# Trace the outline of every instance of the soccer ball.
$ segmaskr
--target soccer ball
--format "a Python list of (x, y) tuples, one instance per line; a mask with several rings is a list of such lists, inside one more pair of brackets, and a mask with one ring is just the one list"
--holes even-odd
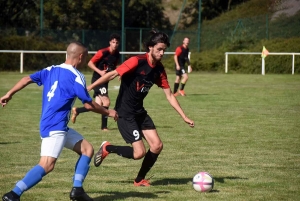
[(212, 176), (209, 173), (205, 172), (198, 172), (193, 178), (193, 187), (196, 191), (203, 192), (207, 192), (212, 190), (214, 185), (214, 180)]

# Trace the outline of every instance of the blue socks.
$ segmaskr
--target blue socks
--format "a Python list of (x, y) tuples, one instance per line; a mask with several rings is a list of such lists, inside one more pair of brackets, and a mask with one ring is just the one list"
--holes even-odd
[[(30, 170), (29, 170), (25, 176), (22, 180), (18, 181), (16, 185), (12, 191), (18, 195), (19, 196), (21, 196), (23, 192), (31, 188), (41, 181), (42, 179), (46, 174), (45, 170), (39, 165), (37, 165)], [(73, 184), (74, 187), (82, 187), (82, 184), (88, 172), (90, 167), (89, 164), (91, 160), (88, 156), (82, 155), (79, 158), (75, 167), (75, 172)]]
[(14, 189), (13, 190), (17, 195), (21, 196), (23, 192), (29, 189), (41, 181), (42, 179), (46, 174), (45, 170), (39, 165), (37, 165), (34, 167), (29, 171), (27, 173), (23, 179), (17, 182), (17, 183)]
[(73, 187), (82, 187), (82, 184), (88, 172), (90, 167), (89, 165), (91, 160), (92, 159), (85, 155), (81, 155), (79, 158), (75, 167), (75, 172), (73, 182)]

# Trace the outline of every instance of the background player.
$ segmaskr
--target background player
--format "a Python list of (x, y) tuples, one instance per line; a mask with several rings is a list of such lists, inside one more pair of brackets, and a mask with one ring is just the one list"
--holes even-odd
[[(120, 57), (120, 52), (119, 54), (118, 48), (120, 40), (120, 36), (119, 35), (114, 33), (110, 37), (109, 42), (109, 46), (105, 48), (98, 50), (97, 52), (91, 59), (88, 63), (88, 66), (93, 70), (92, 83), (107, 73), (115, 69)], [(94, 88), (94, 93), (93, 97), (95, 98), (95, 102), (107, 109), (109, 108), (110, 104), (110, 100), (108, 94), (108, 82), (100, 85)], [(101, 124), (101, 129), (105, 131), (107, 131), (108, 130), (107, 125), (107, 117), (106, 115), (102, 115)], [(78, 115), (78, 114), (83, 112), (87, 112), (88, 111), (84, 108), (76, 108), (78, 109), (74, 109), (73, 113)], [(74, 117), (72, 120), (74, 124)]]
[[(188, 65), (190, 65), (190, 61), (188, 57), (189, 51), (188, 44), (189, 46), (189, 38), (187, 37), (185, 37), (182, 45), (177, 47), (175, 51), (174, 59), (175, 65), (175, 70), (176, 76), (174, 86), (174, 92), (173, 90), (174, 96), (182, 95), (180, 96), (186, 96), (184, 89), (185, 85), (188, 80), (188, 76), (186, 72), (185, 65), (186, 61)], [(180, 83), (181, 81), (181, 86), (179, 92), (178, 90)]]
[[(163, 144), (158, 134), (154, 123), (143, 106), (143, 101), (150, 89), (155, 84), (162, 88), (168, 101), (190, 127), (194, 127), (194, 122), (187, 117), (180, 106), (177, 100), (172, 93), (168, 82), (166, 73), (161, 61), (166, 49), (170, 45), (168, 36), (164, 33), (158, 32), (152, 32), (152, 35), (145, 45), (147, 50), (147, 54), (132, 57), (127, 60), (115, 70), (106, 74), (88, 87), (89, 90), (108, 81), (113, 79), (119, 75), (121, 76), (121, 83), (119, 93), (116, 102), (115, 108), (118, 113), (119, 117), (117, 122), (119, 131), (126, 143), (129, 143), (133, 146), (120, 146), (112, 145), (108, 142), (104, 141), (101, 145), (99, 151), (95, 154), (94, 161), (95, 166), (99, 166), (109, 153), (115, 153), (123, 157), (136, 160), (144, 157), (140, 170), (134, 181), (134, 186), (149, 186), (150, 182), (144, 178), (154, 164), (163, 148)], [(150, 147), (147, 152), (142, 138), (146, 140)]]
[(86, 109), (98, 113), (108, 115), (116, 119), (118, 114), (113, 110), (108, 110), (95, 103), (89, 95), (86, 89), (86, 83), (83, 75), (76, 69), (85, 65), (87, 54), (87, 49), (80, 43), (74, 42), (69, 44), (67, 51), (67, 58), (64, 64), (51, 66), (23, 78), (10, 90), (4, 96), (0, 98), (0, 102), (3, 107), (7, 104), (14, 94), (28, 85), (35, 82), (39, 86), (43, 85), (43, 91), (42, 112), (40, 122), (40, 133), (42, 140), (41, 146), (40, 161), (36, 166), (29, 170), (23, 179), (17, 182), (13, 190), (2, 196), (2, 201), (19, 201), (21, 196), (24, 191), (28, 190), (41, 181), (43, 177), (54, 169), (57, 159), (62, 151), (63, 147), (70, 149), (79, 154), (79, 158), (75, 166), (75, 172), (73, 182), (73, 187), (70, 194), (70, 199), (75, 200), (88, 201), (92, 200), (84, 191), (82, 184), (89, 170), (89, 164), (94, 152), (92, 145), (77, 132), (67, 126), (71, 109), (76, 97), (80, 99)]

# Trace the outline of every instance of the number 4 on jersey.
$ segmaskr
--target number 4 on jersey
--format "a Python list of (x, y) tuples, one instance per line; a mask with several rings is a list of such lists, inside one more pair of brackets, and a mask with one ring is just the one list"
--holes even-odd
[(53, 85), (52, 85), (50, 90), (47, 94), (48, 100), (49, 102), (53, 96), (54, 98), (55, 93), (54, 93), (57, 87), (58, 83), (58, 81), (55, 81)]

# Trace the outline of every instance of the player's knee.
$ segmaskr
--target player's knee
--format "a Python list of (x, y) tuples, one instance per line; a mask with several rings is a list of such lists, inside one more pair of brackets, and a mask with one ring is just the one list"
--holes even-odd
[(110, 101), (109, 100), (107, 101), (103, 101), (103, 106), (109, 107), (110, 105)]
[(141, 159), (142, 158), (146, 155), (146, 150), (142, 150), (136, 151), (134, 149), (134, 159), (137, 160)]
[(54, 170), (55, 164), (55, 162), (44, 161), (40, 161), (39, 165), (44, 169), (46, 174), (47, 174)]
[(82, 155), (85, 155), (91, 158), (92, 158), (94, 154), (94, 150), (92, 146), (88, 146), (88, 147), (83, 148), (81, 152), (82, 152)]
[(163, 143), (160, 141), (160, 142), (155, 144), (150, 147), (150, 148), (152, 152), (158, 154), (162, 151), (163, 147)]
[(47, 174), (54, 170), (55, 164), (54, 163), (50, 165), (50, 167), (49, 165), (47, 169), (45, 169), (46, 174)]
[(110, 99), (108, 97), (104, 96), (100, 99), (102, 100), (102, 105), (108, 107), (110, 106)]
[(83, 140), (79, 142), (75, 145), (74, 150), (76, 152), (80, 155), (85, 155), (91, 158), (92, 158), (94, 154), (94, 150), (92, 145), (87, 141), (85, 140)]

